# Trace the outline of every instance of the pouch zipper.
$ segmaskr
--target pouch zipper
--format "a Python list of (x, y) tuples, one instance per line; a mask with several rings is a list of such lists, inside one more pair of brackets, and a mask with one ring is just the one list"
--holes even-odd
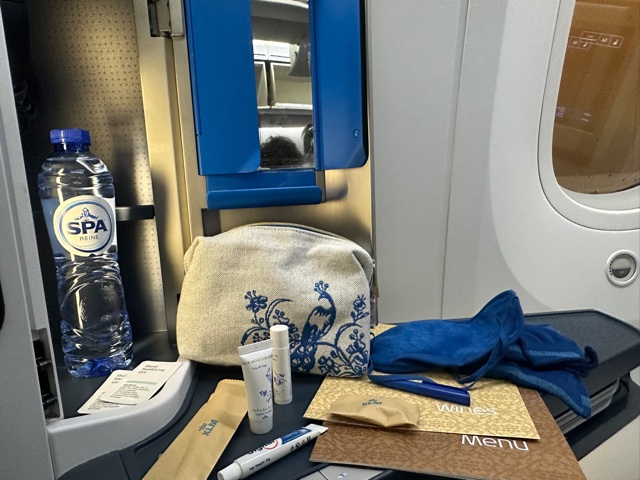
[(268, 226), (275, 227), (288, 228), (311, 232), (316, 233), (332, 238), (343, 240), (349, 243), (359, 245), (351, 240), (345, 237), (326, 231), (320, 229), (299, 224), (290, 223), (284, 222), (259, 222), (257, 223), (253, 223), (237, 227), (236, 228), (259, 226)]

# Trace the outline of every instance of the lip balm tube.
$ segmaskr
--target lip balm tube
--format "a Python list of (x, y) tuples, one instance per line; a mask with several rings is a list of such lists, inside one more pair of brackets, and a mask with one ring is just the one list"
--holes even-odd
[(292, 402), (292, 383), (290, 357), (289, 342), (289, 329), (287, 325), (275, 325), (270, 328), (270, 335), (273, 342), (272, 364), (273, 366), (273, 390), (275, 403), (283, 405)]
[(219, 471), (217, 475), (217, 480), (238, 480), (243, 479), (280, 459), (305, 444), (314, 439), (322, 433), (326, 431), (328, 427), (312, 424), (310, 424), (305, 427), (295, 431), (262, 446), (238, 458), (230, 465)]
[(238, 347), (247, 396), (248, 410), (251, 431), (256, 434), (263, 434), (268, 432), (272, 429), (273, 423), (272, 380), (272, 347), (273, 343), (271, 339)]

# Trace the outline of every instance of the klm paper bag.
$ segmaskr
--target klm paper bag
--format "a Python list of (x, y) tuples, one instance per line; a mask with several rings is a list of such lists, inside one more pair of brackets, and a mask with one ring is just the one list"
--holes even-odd
[(197, 237), (185, 255), (186, 274), (178, 307), (177, 326), (178, 349), (182, 356), (200, 362), (218, 365), (239, 365), (236, 347), (268, 339), (270, 327), (276, 324), (288, 325), (292, 370), (331, 376), (357, 377), (366, 373), (370, 349), (370, 285), (373, 273), (373, 261), (365, 250), (350, 240), (325, 232), (298, 225), (284, 224), (251, 224), (211, 237)]

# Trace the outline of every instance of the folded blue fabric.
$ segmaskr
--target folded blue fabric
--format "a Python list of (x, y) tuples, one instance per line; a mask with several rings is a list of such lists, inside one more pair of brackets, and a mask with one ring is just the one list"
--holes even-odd
[(584, 352), (570, 339), (564, 336), (550, 325), (524, 325), (521, 335), (516, 342), (509, 347), (503, 359), (487, 372), (487, 377), (507, 379), (519, 385), (547, 392), (560, 398), (576, 413), (586, 418), (590, 416), (591, 409), (589, 396), (580, 378), (587, 376), (590, 370), (598, 364), (596, 352), (587, 345)]
[(375, 337), (371, 346), (371, 360), (374, 370), (386, 373), (408, 373), (423, 372), (438, 368), (451, 368), (461, 384), (470, 384), (485, 376), (495, 378), (505, 378), (516, 384), (546, 392), (559, 397), (576, 413), (586, 418), (591, 412), (589, 397), (580, 378), (586, 376), (597, 364), (597, 354), (589, 346), (583, 351), (570, 339), (564, 336), (551, 326), (526, 324), (519, 300), (515, 292), (508, 290), (494, 297), (478, 314), (467, 320), (425, 320), (403, 323)]

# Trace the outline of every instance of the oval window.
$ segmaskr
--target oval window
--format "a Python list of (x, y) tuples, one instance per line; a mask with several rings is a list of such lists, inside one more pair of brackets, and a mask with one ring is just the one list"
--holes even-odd
[(576, 1), (556, 107), (552, 151), (554, 172), (559, 185), (572, 192), (594, 195), (621, 192), (640, 185), (640, 95), (640, 55), (638, 38), (640, 34), (640, 0)]
[(568, 219), (588, 227), (607, 230), (627, 230), (640, 228), (640, 0), (577, 0), (573, 11), (561, 8), (549, 71), (540, 136), (540, 174), (545, 194), (555, 209)]

